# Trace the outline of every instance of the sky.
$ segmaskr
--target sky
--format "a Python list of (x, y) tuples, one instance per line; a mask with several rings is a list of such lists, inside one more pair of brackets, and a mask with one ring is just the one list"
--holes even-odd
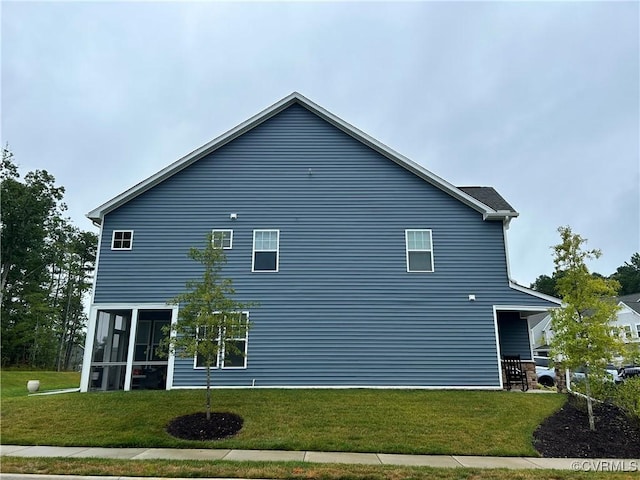
[(640, 2), (634, 2), (114, 2), (11, 2), (1, 2), (1, 141), (8, 144), (22, 173), (45, 168), (65, 187), (69, 216), (80, 229), (98, 231), (84, 215), (171, 163), (295, 91), (451, 183), (460, 186), (493, 186), (520, 213), (507, 230), (511, 277), (526, 287), (540, 275), (553, 273), (552, 245), (559, 243), (558, 227), (566, 225), (589, 240), (585, 247), (602, 249), (602, 257), (590, 265), (592, 270), (608, 276), (640, 249)]

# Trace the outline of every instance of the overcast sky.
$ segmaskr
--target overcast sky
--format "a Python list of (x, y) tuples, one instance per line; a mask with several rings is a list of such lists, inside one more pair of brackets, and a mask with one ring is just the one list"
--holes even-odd
[(294, 91), (298, 92), (456, 186), (493, 185), (520, 213), (508, 231), (512, 278), (524, 285), (553, 270), (551, 246), (558, 242), (557, 226), (568, 225), (589, 240), (588, 247), (601, 249), (604, 255), (591, 268), (608, 276), (640, 249), (640, 39), (639, 2), (306, 3), (2, 2), (2, 143), (8, 142), (23, 173), (35, 169), (47, 169), (65, 189), (69, 215), (81, 229), (97, 231), (84, 214)]

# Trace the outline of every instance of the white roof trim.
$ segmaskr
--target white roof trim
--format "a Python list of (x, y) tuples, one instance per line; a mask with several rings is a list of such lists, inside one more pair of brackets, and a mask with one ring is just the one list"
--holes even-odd
[[(640, 313), (637, 312), (629, 306), (628, 306), (626, 302), (622, 301), (619, 301), (618, 304), (621, 308), (620, 312), (624, 310), (627, 313), (631, 313), (635, 315), (640, 317)], [(634, 302), (628, 302), (631, 303), (636, 303)]]
[(523, 286), (518, 284), (512, 280), (509, 280), (509, 287), (515, 290), (531, 295), (558, 305), (562, 305), (562, 300), (558, 298), (545, 294)]
[(507, 220), (518, 215), (517, 212), (497, 211), (489, 207), (423, 167), (400, 154), (296, 92), (293, 93), (204, 145), (181, 158), (134, 186), (86, 214), (87, 217), (96, 223), (101, 224), (104, 215), (124, 204), (205, 156), (252, 129), (295, 103), (303, 106), (357, 140), (363, 143), (414, 174), (483, 214), (484, 219), (498, 219)]

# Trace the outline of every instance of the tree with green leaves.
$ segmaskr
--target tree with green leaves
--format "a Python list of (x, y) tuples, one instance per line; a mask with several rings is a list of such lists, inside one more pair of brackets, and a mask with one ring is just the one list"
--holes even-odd
[(640, 253), (633, 253), (629, 262), (625, 262), (622, 266), (618, 267), (616, 271), (611, 277), (619, 282), (621, 286), (619, 293), (620, 296), (636, 293), (640, 293)]
[(588, 241), (572, 231), (569, 226), (558, 228), (562, 242), (553, 247), (555, 269), (558, 274), (557, 288), (563, 299), (563, 306), (552, 311), (552, 327), (554, 334), (551, 344), (551, 353), (554, 358), (560, 359), (564, 367), (573, 370), (583, 366), (585, 373), (585, 382), (590, 429), (595, 431), (595, 425), (591, 395), (590, 382), (595, 379), (600, 380), (604, 379), (606, 365), (611, 362), (612, 358), (621, 352), (623, 341), (613, 325), (618, 308), (615, 298), (619, 286), (617, 282), (600, 276), (594, 276), (589, 272), (586, 262), (600, 257), (602, 253), (598, 249), (584, 250), (583, 245)]
[(55, 184), (55, 178), (45, 170), (29, 171), (22, 179), (13, 160), (13, 155), (6, 146), (2, 152), (0, 175), (1, 225), (0, 254), (0, 301), (2, 365), (25, 365), (30, 367), (63, 369), (70, 367), (72, 353), (81, 347), (86, 319), (83, 300), (90, 288), (96, 253), (97, 236), (91, 232), (84, 232), (70, 224), (70, 220), (62, 216), (66, 208), (63, 200), (64, 188)]
[(537, 277), (534, 282), (530, 284), (530, 288), (539, 292), (542, 293), (559, 298), (560, 295), (557, 289), (557, 273), (553, 272), (552, 276), (544, 275), (544, 274)]
[(191, 248), (188, 255), (193, 260), (202, 264), (204, 268), (201, 279), (187, 281), (186, 290), (166, 303), (180, 306), (177, 322), (165, 328), (166, 338), (161, 342), (160, 353), (166, 356), (168, 352), (184, 358), (197, 358), (197, 364), (206, 368), (206, 419), (211, 420), (211, 370), (219, 364), (238, 356), (244, 356), (244, 340), (250, 326), (247, 313), (242, 311), (251, 305), (234, 300), (235, 291), (231, 279), (222, 277), (222, 269), (227, 260), (222, 249), (215, 246), (213, 234), (209, 233), (204, 249)]

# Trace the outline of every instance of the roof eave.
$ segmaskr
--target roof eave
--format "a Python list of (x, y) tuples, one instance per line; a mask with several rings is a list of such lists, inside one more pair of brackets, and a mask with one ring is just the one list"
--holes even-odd
[(518, 212), (510, 210), (496, 210), (498, 211), (487, 212), (483, 214), (483, 220), (499, 220), (508, 221), (519, 216)]
[(562, 300), (558, 298), (545, 294), (523, 286), (514, 281), (509, 278), (509, 287), (513, 289), (547, 301), (558, 305), (562, 305)]

